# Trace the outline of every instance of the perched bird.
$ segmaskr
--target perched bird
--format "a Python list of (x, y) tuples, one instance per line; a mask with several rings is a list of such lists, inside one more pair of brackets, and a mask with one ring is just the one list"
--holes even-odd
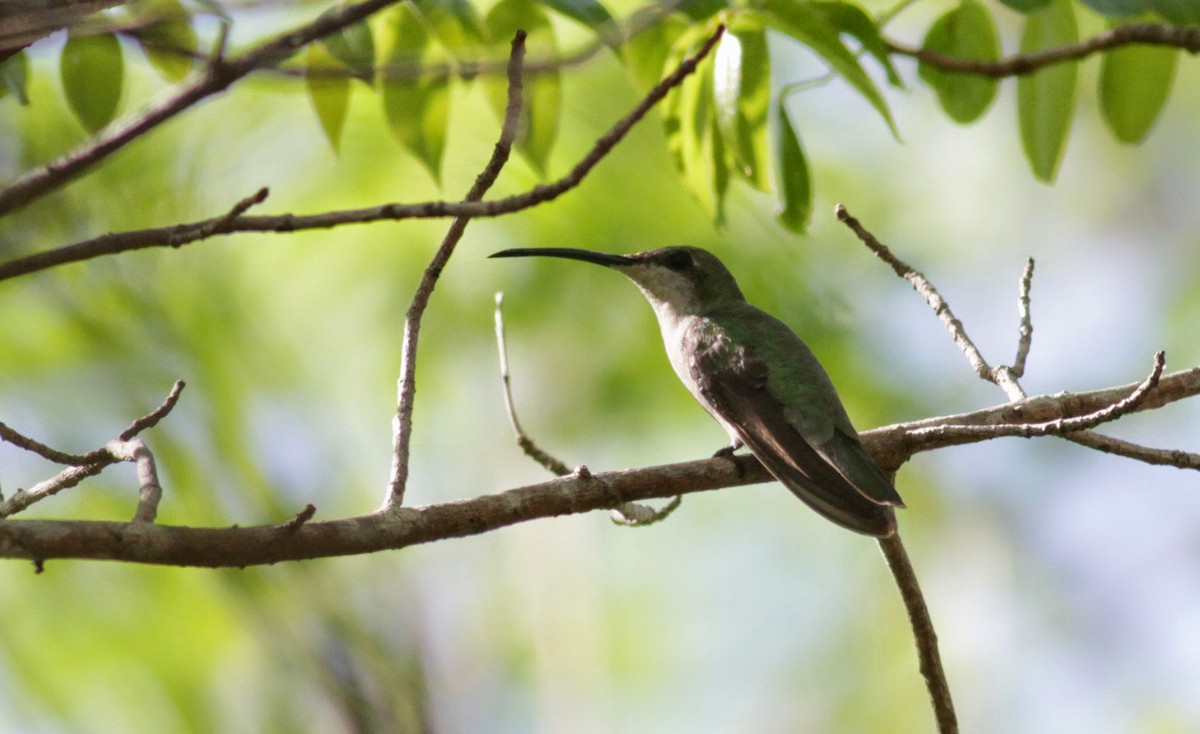
[(727, 455), (744, 446), (750, 450), (770, 473), (818, 513), (849, 530), (884, 538), (897, 530), (892, 506), (905, 506), (894, 487), (870, 457), (850, 421), (828, 375), (806, 344), (784, 323), (747, 302), (735, 279), (717, 257), (697, 247), (669, 247), (628, 255), (615, 255), (569, 248), (522, 248), (499, 251), (490, 257), (544, 256), (571, 259), (607, 266), (626, 275), (641, 289), (656, 313), (669, 360), (681, 380), (697, 400), (727, 431), (733, 443), (716, 454)]

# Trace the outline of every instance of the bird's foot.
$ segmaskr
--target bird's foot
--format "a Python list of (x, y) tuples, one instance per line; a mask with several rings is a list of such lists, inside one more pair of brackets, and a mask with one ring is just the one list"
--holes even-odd
[(723, 458), (732, 462), (738, 474), (739, 478), (745, 476), (745, 469), (739, 459), (734, 453), (744, 446), (741, 441), (734, 441), (733, 443), (720, 449), (713, 454), (713, 458)]
[(735, 452), (743, 447), (745, 445), (740, 441), (735, 441), (730, 444), (716, 451), (712, 456), (714, 458), (725, 458), (733, 460)]

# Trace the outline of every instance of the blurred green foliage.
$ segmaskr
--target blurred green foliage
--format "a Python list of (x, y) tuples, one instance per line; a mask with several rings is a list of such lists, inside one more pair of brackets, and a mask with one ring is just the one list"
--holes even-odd
[[(1054, 286), (1034, 285), (1039, 333), (1030, 380), (1058, 391), (1064, 366), (1086, 361), (1090, 379), (1128, 381), (1143, 355), (1105, 330), (1102, 352), (1054, 350), (1041, 335), (1083, 332), (1080, 313), (1117, 299), (1069, 288), (1068, 277), (1093, 282), (1082, 251), (1129, 280), (1146, 270), (1147, 293), (1170, 354), (1195, 352), (1195, 226), (1155, 230), (1197, 190), (1195, 165), (1178, 152), (1193, 142), (1197, 72), (1181, 65), (1160, 140), (1134, 152), (1113, 146), (1094, 119), (1080, 119), (1079, 155), (1062, 162), (1057, 189), (1031, 189), (1010, 123), (985, 118), (968, 131), (947, 124), (928, 89), (892, 92), (889, 70), (844, 45), (871, 46), (852, 5), (763, 3), (777, 27), (838, 28), (842, 35), (798, 61), (794, 42), (766, 51), (754, 27), (738, 35), (743, 62), (770, 60), (774, 90), (836, 68), (853, 86), (822, 85), (762, 108), (760, 82), (689, 91), (673, 101), (708, 99), (699, 142), (736, 141), (704, 164), (711, 177), (722, 164), (761, 184), (763, 149), (784, 163), (783, 198), (732, 179), (704, 206), (675, 172), (668, 130), (649, 118), (576, 190), (542, 208), (471, 224), (434, 297), (421, 338), (411, 503), (444, 502), (545, 479), (513, 446), (500, 396), (492, 324), (493, 292), (504, 289), (514, 392), (524, 425), (547, 451), (596, 471), (698, 458), (726, 441), (670, 373), (650, 310), (622, 277), (562, 262), (488, 262), (485, 255), (508, 246), (575, 246), (625, 253), (679, 242), (710, 248), (727, 262), (752, 300), (792, 324), (824, 360), (859, 428), (986, 405), (1001, 398), (976, 383), (925, 306), (830, 220), (839, 200), (930, 273), (999, 362), (1010, 354), (1016, 276), (1027, 253), (1036, 251)], [(822, 522), (776, 485), (689, 496), (670, 521), (643, 532), (613, 528), (601, 514), (557, 519), (399, 553), (243, 570), (202, 571), (54, 561), (39, 576), (25, 563), (0, 566), (6, 623), (0, 630), (0, 729), (48, 731), (922, 731), (931, 721), (901, 605), (871, 544)], [(178, 409), (148, 436), (167, 490), (159, 521), (197, 526), (280, 522), (311, 501), (322, 519), (372, 511), (384, 497), (403, 310), (447, 223), (411, 220), (288, 235), (239, 235), (72, 265), (0, 285), (0, 418), (64, 450), (90, 450), (158, 403), (176, 378), (189, 382)], [(265, 184), (272, 190), (263, 212), (306, 212), (463, 195), (487, 158), (498, 130), (484, 84), (454, 82), (437, 91), (449, 111), (443, 139), (381, 114), (376, 88), (349, 82), (313, 112), (302, 80), (260, 74), (156, 131), (78, 181), (0, 221), (0, 259), (114, 231), (209, 217)], [(1061, 533), (1052, 497), (1071, 497), (1067, 458), (1046, 461), (998, 441), (977, 453), (917, 458), (897, 478), (910, 508), (900, 520), (928, 589), (963, 719), (975, 731), (1035, 731), (1096, 706), (1092, 696), (1046, 701), (1026, 666), (1058, 672), (1072, 641), (1119, 670), (1129, 657), (1061, 632), (1063, 611), (1086, 596), (1067, 556), (1046, 550)], [(632, 106), (690, 27), (704, 27), (709, 12), (699, 3), (649, 31), (644, 46), (602, 51), (555, 82), (556, 131), (510, 162), (493, 195), (515, 193), (567, 171), (608, 125)], [(19, 56), (31, 107), (0, 98), (0, 172), (7, 181), (82, 142), (77, 100), (59, 81), (64, 38), (50, 38)], [(135, 484), (130, 467), (116, 467), (27, 513), (39, 517), (123, 519), (133, 514)], [(1092, 682), (1127, 720), (1197, 723), (1185, 694), (1154, 693), (1107, 678)], [(538, 8), (566, 51), (610, 25), (599, 3), (557, 1)], [(449, 62), (464, 64), (487, 13), (457, 2), (443, 7), (457, 21), (420, 26)], [(121, 76), (126, 110), (162, 90), (164, 69), (127, 54)], [(0, 480), (6, 493), (46, 478), (56, 469), (0, 445)], [(369, 82), (362, 35), (347, 34), (324, 49)], [(1029, 21), (987, 2), (1010, 46)], [(916, 39), (951, 7), (941, 3), (904, 27)], [(768, 149), (760, 145), (770, 119), (797, 134)], [(1113, 99), (1084, 67), (1079, 95)], [(1096, 563), (1131, 588), (1146, 572)], [(877, 116), (885, 111), (907, 142), (899, 147)], [(1162, 241), (1164, 253), (1143, 257), (1141, 239)], [(1125, 226), (1134, 244), (1098, 241)], [(1113, 636), (1106, 617), (1092, 617), (1097, 638)], [(1133, 539), (1153, 535), (1121, 511)], [(1132, 658), (1155, 670), (1176, 670), (1157, 657)]]

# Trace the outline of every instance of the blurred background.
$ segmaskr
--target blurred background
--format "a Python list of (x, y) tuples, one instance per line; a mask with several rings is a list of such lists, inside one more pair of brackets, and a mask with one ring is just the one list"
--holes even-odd
[[(714, 227), (674, 174), (659, 119), (651, 115), (577, 189), (544, 207), (471, 224), (434, 297), (422, 332), (409, 504), (441, 503), (547, 479), (515, 446), (503, 411), (492, 322), (494, 293), (504, 291), (514, 396), (526, 431), (559, 459), (603, 471), (707, 457), (726, 439), (671, 374), (650, 308), (623, 277), (569, 261), (487, 261), (486, 255), (509, 246), (574, 246), (624, 253), (684, 242), (717, 252), (755, 303), (790, 323), (824, 361), (859, 429), (999, 404), (1004, 394), (977, 378), (925, 303), (832, 217), (838, 201), (938, 286), (993, 365), (1012, 361), (1017, 338), (1017, 283), (1027, 257), (1035, 257), (1033, 347), (1024, 384), (1030, 395), (1140, 381), (1160, 348), (1174, 370), (1200, 361), (1200, 166), (1196, 161), (1200, 68), (1185, 56), (1166, 112), (1144, 145), (1116, 144), (1096, 114), (1096, 60), (1081, 65), (1079, 114), (1055, 185), (1035, 183), (1020, 152), (1011, 79), (987, 117), (968, 128), (949, 123), (909, 62), (897, 62), (909, 90), (886, 90), (902, 141), (844, 84), (819, 85), (789, 102), (815, 175), (815, 217), (805, 237), (778, 227), (769, 197), (735, 186), (724, 227)], [(552, 519), (392, 553), (219, 571), (80, 562), (0, 564), (0, 730), (27, 732), (356, 731), (521, 732), (929, 732), (933, 723), (904, 612), (876, 545), (817, 517), (776, 484), (689, 495), (669, 521), (644, 530), (614, 527), (606, 512)], [(0, 420), (65, 451), (90, 451), (161, 401), (176, 378), (189, 384), (175, 413), (147, 435), (163, 478), (162, 524), (213, 525), (278, 523), (311, 501), (322, 519), (372, 512), (385, 495), (402, 316), (447, 221), (402, 221), (288, 235), (238, 236), (84, 262), (0, 284)], [(1200, 725), (1200, 488), (1194, 475), (1088, 451), (1060, 440), (1002, 440), (918, 456), (900, 471), (901, 528), (927, 595), (964, 732), (1192, 732)], [(441, 184), (388, 135), (375, 97), (355, 87), (339, 156), (331, 152), (299, 81), (260, 73), (136, 142), (75, 184), (0, 221), (3, 259), (101, 234), (216, 215), (264, 185), (272, 191), (259, 213), (306, 212), (461, 196), (489, 156), (498, 125), (478, 85), (456, 87)], [(64, 104), (56, 73), (60, 33), (31, 48), (30, 108), (0, 100), (0, 176), (7, 181), (87, 138)], [(625, 68), (607, 50), (564, 75), (562, 128), (547, 168), (559, 177), (640, 97)], [(127, 519), (137, 502), (134, 468), (121, 465), (26, 512), (25, 517)], [(1196, 401), (1126, 418), (1105, 430), (1153, 446), (1200, 451)], [(237, 14), (233, 44), (293, 25), (320, 8), (252, 7)], [(7, 494), (53, 475), (54, 465), (0, 444), (0, 483)], [(913, 44), (947, 3), (920, 2), (894, 20), (889, 35)], [(783, 83), (819, 77), (825, 67), (803, 52), (772, 48)], [(123, 105), (133, 111), (165, 86), (146, 66), (130, 63)], [(541, 180), (525, 159), (513, 158), (491, 196), (521, 192)], [(587, 43), (586, 31), (555, 18), (564, 50)], [(1009, 53), (1017, 15), (998, 12)]]

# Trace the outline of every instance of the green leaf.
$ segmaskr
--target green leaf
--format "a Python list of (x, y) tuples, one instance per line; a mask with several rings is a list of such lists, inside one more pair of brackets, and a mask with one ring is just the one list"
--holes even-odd
[(63, 48), (60, 61), (60, 75), (65, 96), (71, 110), (89, 132), (95, 133), (113, 120), (117, 112), (123, 84), (124, 62), (120, 44), (115, 34), (85, 35), (70, 34)]
[(1136, 143), (1144, 139), (1165, 105), (1174, 81), (1181, 50), (1175, 48), (1140, 45), (1129, 45), (1104, 53), (1100, 81), (1100, 104), (1103, 117), (1117, 139), (1126, 143)]
[(609, 45), (614, 47), (620, 44), (622, 40), (622, 35), (619, 27), (610, 12), (598, 0), (538, 0), (542, 5), (593, 30)]
[(308, 48), (306, 64), (306, 87), (324, 133), (335, 153), (340, 150), (340, 139), (347, 112), (350, 92), (350, 78), (344, 74), (345, 66), (341, 63), (320, 44), (311, 44)]
[(766, 37), (763, 28), (750, 26), (729, 30), (720, 41), (713, 58), (713, 98), (716, 124), (727, 151), (728, 166), (753, 186), (763, 191), (770, 191), (766, 162), (768, 156), (767, 121), (770, 99), (770, 69)]
[(1027, 14), (1036, 10), (1043, 8), (1049, 4), (1052, 0), (1000, 0), (1001, 3), (1019, 12)]
[[(1017, 84), (1017, 102), (1019, 125), (1024, 151), (1036, 177), (1048, 183), (1053, 181), (1064, 150), (1074, 113), (1078, 62), (1070, 61), (1050, 66), (1020, 78)], [(1070, 0), (1054, 0), (1048, 7), (1028, 15), (1022, 35), (1020, 51), (1024, 54), (1077, 42), (1078, 34), (1074, 11)]]
[(862, 45), (863, 50), (872, 55), (884, 69), (890, 84), (898, 88), (903, 88), (903, 82), (891, 62), (891, 53), (874, 20), (859, 6), (844, 2), (830, 2), (822, 1), (809, 3), (816, 10), (824, 14), (830, 24), (840, 32), (848, 34), (858, 40)]
[[(676, 42), (689, 24), (677, 14), (671, 14), (650, 23), (626, 40), (624, 48), (627, 68), (638, 85), (645, 90), (658, 84), (669, 72), (664, 69), (668, 57)], [(635, 27), (639, 27), (639, 20), (651, 17), (657, 10), (638, 12), (630, 23)]]
[(810, 3), (796, 3), (791, 0), (757, 0), (763, 17), (770, 26), (808, 47), (821, 57), (871, 104), (884, 119), (892, 133), (899, 137), (885, 100), (874, 83), (861, 67), (857, 58), (840, 40), (838, 28), (833, 25), (824, 11)]
[(1153, 0), (1080, 0), (1084, 5), (1101, 14), (1113, 17), (1126, 17), (1152, 11)]
[(423, 163), (435, 180), (440, 180), (440, 165), (446, 139), (450, 102), (449, 75), (444, 71), (437, 73), (424, 73), (414, 78), (403, 78), (412, 71), (443, 60), (444, 52), (431, 39), (411, 6), (403, 3), (388, 11), (382, 24), (379, 43), (383, 65), (377, 77), (386, 119), (393, 137)]
[(794, 232), (801, 233), (807, 228), (812, 212), (812, 189), (808, 167), (799, 138), (782, 103), (775, 105), (775, 130), (773, 135), (776, 179), (776, 217), (783, 226)]
[(168, 82), (178, 82), (194, 68), (198, 45), (197, 36), (191, 24), (189, 13), (178, 0), (154, 0), (154, 2), (138, 3), (132, 6), (134, 19), (148, 23), (136, 31), (135, 39), (159, 75)]
[(28, 68), (27, 56), (24, 51), (19, 51), (0, 62), (0, 99), (11, 92), (19, 104), (23, 106), (30, 104), (27, 92)]
[(473, 79), (475, 75), (473, 68), (480, 60), (483, 48), (486, 44), (486, 33), (481, 19), (469, 0), (420, 0), (417, 4), (417, 8), (431, 29), (433, 34), (459, 63), (461, 77), (467, 80)]
[(1150, 6), (1162, 16), (1172, 23), (1183, 25), (1191, 25), (1200, 24), (1200, 4), (1193, 0), (1150, 0)]
[[(524, 102), (518, 124), (516, 147), (541, 174), (545, 174), (550, 153), (557, 134), (561, 104), (561, 84), (559, 70), (552, 69), (545, 72), (526, 76), (524, 86)], [(494, 42), (511, 39), (519, 28), (527, 31), (526, 46), (531, 58), (556, 58), (559, 52), (551, 24), (545, 12), (532, 0), (502, 0), (485, 16), (485, 26)], [(508, 95), (507, 79), (501, 75), (493, 75), (483, 80), (489, 101), (499, 116), (503, 118)]]
[[(668, 147), (686, 186), (710, 218), (720, 223), (723, 216), (723, 198), (728, 182), (728, 172), (725, 168), (723, 144), (717, 135), (713, 95), (714, 82), (712, 64), (703, 64), (669, 95), (665, 109)], [(705, 34), (689, 31), (680, 38), (667, 61), (668, 65), (692, 52)]]
[[(974, 0), (964, 0), (958, 7), (944, 14), (933, 23), (923, 41), (923, 48), (957, 58), (993, 61), (999, 58), (999, 40), (991, 15), (984, 6)], [(979, 75), (946, 72), (930, 64), (922, 63), (918, 66), (919, 77), (934, 89), (944, 111), (955, 121), (964, 124), (972, 122), (982, 116), (994, 99), (998, 89), (997, 80)]]
[(364, 21), (360, 21), (321, 39), (320, 44), (335, 58), (347, 67), (355, 77), (370, 85), (374, 82), (376, 62), (374, 40), (370, 26)]

